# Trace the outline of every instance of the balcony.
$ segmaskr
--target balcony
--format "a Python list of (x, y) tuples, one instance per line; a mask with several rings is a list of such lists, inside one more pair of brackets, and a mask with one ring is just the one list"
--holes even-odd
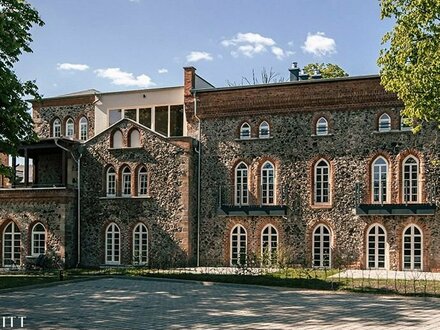
[(359, 204), (355, 209), (355, 214), (361, 216), (421, 216), (434, 215), (436, 208), (435, 204), (371, 204)]
[(287, 215), (288, 209), (286, 202), (286, 189), (281, 188), (277, 197), (276, 192), (271, 189), (266, 189), (262, 186), (258, 186), (258, 198), (246, 189), (238, 189), (234, 186), (228, 186), (226, 187), (219, 187), (219, 193), (217, 215), (222, 216), (236, 217), (257, 216), (268, 216), (283, 217)]

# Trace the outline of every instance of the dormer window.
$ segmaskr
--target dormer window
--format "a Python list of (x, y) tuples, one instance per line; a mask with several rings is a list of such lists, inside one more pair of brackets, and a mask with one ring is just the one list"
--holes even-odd
[(316, 123), (316, 135), (328, 135), (328, 122), (326, 118), (322, 117), (321, 118), (320, 117)]
[(251, 135), (251, 129), (250, 125), (246, 122), (242, 124), (240, 130), (240, 139), (250, 139)]
[(378, 127), (378, 131), (381, 132), (387, 132), (391, 130), (391, 120), (390, 116), (386, 113), (383, 113), (379, 118)]
[(66, 137), (74, 138), (74, 122), (72, 118), (69, 118), (66, 122)]
[(52, 130), (53, 134), (52, 133), (53, 137), (61, 137), (61, 122), (59, 118), (56, 118), (53, 122)]
[(264, 121), (260, 124), (259, 129), (259, 138), (269, 138), (270, 136), (270, 128), (269, 124), (265, 121)]

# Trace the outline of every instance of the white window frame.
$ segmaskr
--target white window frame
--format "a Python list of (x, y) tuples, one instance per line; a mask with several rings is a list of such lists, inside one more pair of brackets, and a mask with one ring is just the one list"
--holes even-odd
[(328, 123), (327, 119), (325, 117), (321, 117), (317, 120), (316, 125), (316, 135), (321, 136), (329, 135), (328, 134), (329, 132)]
[(141, 166), (138, 171), (138, 196), (142, 196), (146, 197), (149, 196), (149, 177), (147, 168), (145, 166)]
[(271, 224), (267, 224), (261, 232), (261, 258), (263, 265), (273, 265), (277, 263), (278, 259), (278, 251), (279, 239), (278, 230)]
[(74, 138), (75, 134), (75, 129), (74, 120), (72, 118), (68, 118), (66, 122), (66, 129), (65, 136), (70, 138)]
[[(275, 167), (273, 163), (269, 161), (265, 161), (262, 166), (260, 174), (261, 180), (260, 185), (261, 199), (260, 201), (262, 205), (276, 205), (275, 178)], [(265, 167), (269, 165), (271, 167)]]
[(131, 170), (128, 166), (124, 166), (121, 170), (121, 196), (124, 197), (131, 197), (131, 193), (132, 189), (131, 184), (131, 179), (132, 177)]
[(270, 126), (268, 122), (266, 121), (264, 121), (260, 123), (259, 128), (259, 138), (262, 139), (269, 138), (270, 136)]
[(58, 118), (57, 118), (53, 121), (52, 128), (52, 136), (56, 138), (59, 137), (61, 137), (61, 120)]
[(248, 173), (249, 173), (247, 164), (241, 161), (235, 168), (235, 183), (234, 192), (235, 190), (234, 199), (234, 205), (249, 205), (249, 178)]
[[(331, 204), (331, 170), (329, 162), (326, 159), (322, 158), (315, 163), (314, 168), (314, 195), (313, 200), (314, 204), (319, 205), (327, 205)], [(327, 169), (327, 174), (323, 173), (323, 169)], [(327, 179), (326, 181), (322, 178), (326, 175)], [(318, 201), (318, 194), (321, 198), (321, 201)], [(325, 197), (326, 195), (328, 201), (323, 201)], [(327, 184), (327, 188), (323, 187), (326, 182)], [(326, 165), (320, 165), (322, 161)], [(325, 190), (327, 190), (327, 195), (325, 194)]]
[(133, 240), (132, 244), (133, 258), (133, 264), (138, 265), (144, 265), (148, 264), (148, 240), (149, 236), (147, 227), (142, 223), (138, 223), (133, 230)]
[[(370, 226), (367, 231), (366, 254), (366, 265), (367, 269), (388, 269), (388, 253), (387, 232), (385, 228), (381, 225), (376, 223)], [(380, 260), (382, 256), (384, 260)], [(379, 232), (381, 229), (382, 233)], [(374, 253), (369, 253), (372, 251)], [(374, 230), (374, 233), (371, 232)], [(383, 244), (383, 246), (380, 245)]]
[[(378, 156), (373, 162), (371, 166), (371, 199), (373, 204), (381, 204), (390, 202), (389, 176), (389, 164), (387, 160), (382, 156)], [(377, 195), (378, 199), (376, 201), (376, 196), (375, 189), (379, 190)], [(377, 164), (381, 159), (385, 164)], [(378, 181), (375, 180), (376, 176), (376, 172), (379, 179)], [(382, 179), (382, 177), (385, 173), (385, 180)], [(383, 193), (385, 189), (385, 199)], [(385, 166), (385, 172), (383, 171)]]
[[(249, 123), (247, 122), (242, 123), (242, 124), (240, 128), (240, 139), (244, 140), (252, 138), (251, 137), (251, 127)], [(246, 132), (248, 133), (245, 133)]]
[[(247, 232), (245, 228), (241, 225), (237, 225), (233, 227), (230, 233), (230, 265), (233, 266), (238, 265), (242, 265), (246, 264), (247, 260)], [(234, 252), (234, 248), (236, 248), (236, 252)], [(233, 238), (236, 237), (236, 239)]]
[(121, 234), (119, 226), (112, 222), (107, 227), (105, 233), (105, 264), (112, 265), (119, 265), (121, 262)]
[[(319, 224), (314, 228), (312, 236), (312, 263), (313, 267), (320, 268), (331, 268), (332, 262), (332, 233), (329, 227), (323, 224)], [(326, 229), (327, 233), (324, 232)]]
[[(3, 267), (10, 268), (22, 265), (21, 264), (21, 232), (15, 222), (10, 222), (4, 229), (2, 234), (2, 263)], [(11, 252), (6, 252), (7, 242), (11, 242), (10, 243)], [(7, 233), (8, 227), (11, 227), (11, 231)], [(12, 262), (8, 264), (4, 261), (9, 260)]]
[[(419, 203), (421, 199), (420, 196), (421, 191), (420, 186), (421, 181), (420, 178), (420, 163), (418, 158), (412, 155), (409, 155), (403, 160), (401, 169), (402, 173), (402, 195), (403, 203)], [(407, 164), (410, 159), (414, 159), (415, 163)], [(407, 172), (410, 177), (409, 179), (405, 179)], [(413, 194), (413, 189), (416, 189), (416, 194)], [(406, 170), (409, 166), (409, 172)], [(415, 179), (412, 177), (415, 173)], [(406, 193), (409, 189), (409, 194)], [(414, 185), (414, 179), (416, 182)]]
[[(411, 224), (404, 229), (402, 233), (402, 270), (414, 270), (423, 271), (423, 233), (421, 229), (415, 224)], [(417, 262), (416, 259), (415, 251), (419, 251), (420, 255), (418, 257), (421, 259)], [(408, 255), (409, 259), (405, 260), (407, 256), (406, 257), (406, 252), (409, 248), (409, 253)], [(420, 244), (420, 248), (417, 248), (416, 244)], [(416, 229), (420, 233), (416, 234)], [(416, 267), (416, 264), (419, 264), (419, 267)], [(416, 242), (419, 238), (420, 242)], [(409, 263), (409, 267), (405, 266)]]
[(83, 116), (80, 120), (79, 122), (79, 126), (80, 140), (85, 141), (88, 139), (88, 122), (87, 118)]
[(387, 113), (384, 113), (379, 117), (378, 122), (378, 131), (381, 132), (387, 132), (391, 131), (391, 127), (392, 123), (391, 118)]
[(115, 197), (117, 192), (116, 172), (114, 168), (113, 167), (109, 167), (107, 170), (106, 175), (106, 196), (109, 197)]
[[(31, 255), (39, 257), (38, 256), (46, 253), (46, 229), (44, 225), (40, 222), (35, 224), (32, 228), (31, 247)], [(36, 230), (37, 226), (40, 226), (44, 229), (40, 230)], [(43, 243), (43, 246), (41, 246), (41, 243)]]

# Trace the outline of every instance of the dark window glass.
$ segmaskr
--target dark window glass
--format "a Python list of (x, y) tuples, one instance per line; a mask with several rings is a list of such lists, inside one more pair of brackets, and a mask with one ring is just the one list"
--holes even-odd
[(133, 120), (136, 121), (136, 109), (126, 109), (128, 110), (124, 110), (124, 118), (128, 118)]
[(119, 109), (115, 110), (109, 110), (109, 125), (112, 125), (121, 119), (121, 110)]
[(182, 136), (183, 134), (183, 105), (178, 105), (176, 106), (171, 106), (170, 109), (170, 136)]
[(149, 128), (151, 128), (151, 108), (143, 108), (139, 109), (139, 123)]
[(168, 106), (164, 106), (160, 107), (156, 107), (155, 110), (155, 131), (162, 134), (166, 136), (168, 136)]

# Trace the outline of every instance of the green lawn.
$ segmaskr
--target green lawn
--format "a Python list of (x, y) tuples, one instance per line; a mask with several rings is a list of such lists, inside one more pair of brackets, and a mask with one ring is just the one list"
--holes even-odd
[(22, 275), (10, 275), (0, 276), (0, 289), (18, 287), (30, 285), (47, 283), (56, 281), (60, 281), (58, 275), (48, 274), (50, 275), (34, 275), (30, 276)]

